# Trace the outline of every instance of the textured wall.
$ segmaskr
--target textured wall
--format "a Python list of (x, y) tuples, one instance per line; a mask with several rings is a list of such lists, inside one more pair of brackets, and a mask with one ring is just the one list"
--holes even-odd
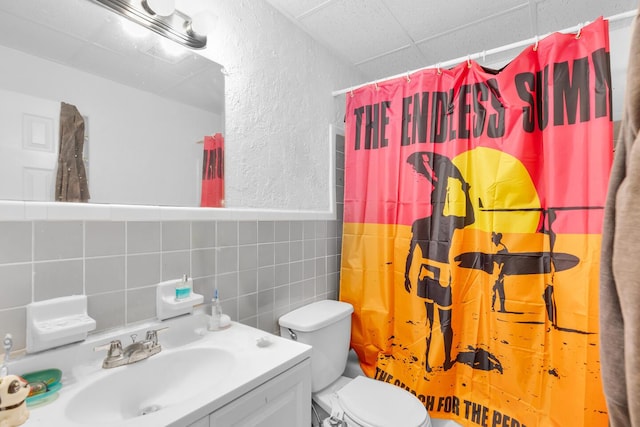
[(208, 47), (202, 54), (223, 65), (228, 73), (225, 81), (226, 103), (225, 134), (226, 162), (226, 199), (228, 207), (244, 207), (325, 211), (330, 210), (331, 157), (329, 131), (329, 124), (342, 124), (344, 115), (344, 98), (333, 99), (331, 91), (364, 81), (363, 77), (352, 67), (330, 54), (299, 28), (262, 0), (214, 1), (210, 0), (186, 1), (183, 8), (191, 12), (208, 8), (218, 16), (216, 32), (209, 36)]

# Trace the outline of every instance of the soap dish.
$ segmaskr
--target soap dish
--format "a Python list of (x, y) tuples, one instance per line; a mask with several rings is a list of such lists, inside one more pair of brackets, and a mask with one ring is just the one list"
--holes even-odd
[[(193, 312), (193, 307), (202, 303), (204, 299), (203, 295), (197, 294), (193, 292), (193, 279), (189, 278), (186, 280), (182, 279), (170, 280), (157, 284), (156, 295), (156, 313), (159, 320), (163, 320), (185, 314), (189, 314)], [(181, 285), (189, 288), (189, 296), (180, 299), (176, 299), (176, 287)]]
[[(26, 402), (29, 407), (39, 406), (54, 401), (58, 396), (57, 392), (61, 389), (62, 385), (60, 381), (63, 373), (58, 369), (48, 369), (35, 372), (20, 375), (32, 388), (30, 395), (26, 398)], [(43, 389), (45, 391), (40, 391), (34, 394), (34, 388)]]
[(88, 332), (96, 328), (96, 321), (87, 315), (87, 297), (83, 295), (74, 295), (31, 303), (27, 307), (27, 352), (31, 353), (83, 340), (87, 337)]
[(47, 392), (40, 393), (36, 395), (26, 398), (26, 402), (27, 406), (32, 408), (36, 406), (41, 406), (52, 402), (58, 398), (59, 394), (58, 391), (62, 388), (62, 383), (58, 383), (48, 387)]

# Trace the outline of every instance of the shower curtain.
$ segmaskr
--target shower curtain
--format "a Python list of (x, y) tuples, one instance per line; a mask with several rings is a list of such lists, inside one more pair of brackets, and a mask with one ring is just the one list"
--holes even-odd
[(472, 60), (450, 69), (430, 69), (354, 90), (346, 95), (344, 228), (340, 299), (354, 305), (352, 344), (367, 375), (403, 388), (417, 396), (433, 417), (450, 418), (469, 426), (600, 426), (608, 424), (599, 371), (598, 279), (603, 209), (612, 157), (611, 91), (607, 21), (600, 18), (574, 34), (554, 34), (526, 49), (501, 71), (486, 70)]

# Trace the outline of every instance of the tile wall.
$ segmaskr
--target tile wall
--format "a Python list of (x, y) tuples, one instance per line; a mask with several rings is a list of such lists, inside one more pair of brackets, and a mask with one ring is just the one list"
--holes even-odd
[(0, 337), (12, 332), (16, 350), (25, 347), (26, 305), (32, 302), (68, 295), (87, 294), (89, 315), (97, 320), (97, 332), (155, 318), (155, 285), (161, 281), (179, 278), (185, 273), (194, 278), (194, 290), (210, 301), (215, 285), (219, 290), (223, 309), (232, 319), (272, 332), (277, 332), (277, 320), (282, 314), (314, 300), (337, 298), (342, 227), (340, 221), (176, 221), (163, 222), (71, 221), (14, 221), (0, 222), (0, 295)]

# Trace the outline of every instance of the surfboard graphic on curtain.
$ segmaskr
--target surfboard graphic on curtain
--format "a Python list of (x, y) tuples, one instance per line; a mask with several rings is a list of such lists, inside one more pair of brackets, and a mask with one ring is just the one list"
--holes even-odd
[(607, 22), (599, 19), (575, 34), (554, 34), (526, 49), (501, 72), (489, 72), (471, 60), (448, 70), (429, 69), (347, 93), (344, 230), (340, 298), (354, 305), (352, 343), (368, 375), (409, 390), (422, 401), (432, 416), (450, 418), (469, 426), (602, 426), (608, 423), (599, 374), (598, 337), (598, 276), (602, 218), (612, 154), (611, 92)]

